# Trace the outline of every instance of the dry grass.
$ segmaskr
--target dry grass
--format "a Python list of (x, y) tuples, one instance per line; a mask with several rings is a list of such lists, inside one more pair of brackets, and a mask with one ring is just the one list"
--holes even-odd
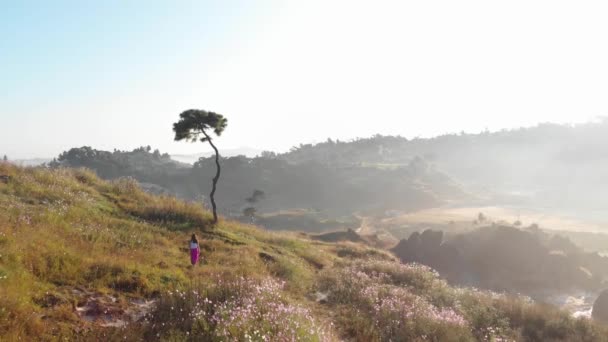
[(444, 225), (452, 224), (457, 225), (471, 226), (473, 221), (477, 219), (478, 214), (482, 213), (486, 216), (488, 221), (499, 222), (503, 221), (510, 223), (520, 221), (525, 227), (535, 223), (547, 229), (570, 231), (600, 232), (604, 231), (605, 222), (600, 222), (584, 221), (577, 218), (567, 217), (561, 216), (557, 214), (544, 212), (539, 210), (487, 206), (485, 207), (432, 208), (400, 215), (396, 217), (384, 219), (376, 223), (381, 226), (394, 227), (423, 224)]
[[(269, 339), (332, 340), (339, 338), (372, 341), (387, 340), (498, 340), (502, 337), (529, 341), (606, 341), (608, 330), (583, 319), (573, 319), (553, 308), (534, 305), (521, 300), (480, 292), (451, 288), (425, 267), (401, 266), (389, 253), (356, 243), (329, 243), (312, 241), (302, 234), (269, 232), (223, 219), (212, 230), (209, 225), (210, 214), (200, 206), (168, 197), (153, 196), (143, 192), (132, 179), (106, 183), (87, 170), (25, 168), (0, 162), (0, 174), (10, 176), (10, 182), (0, 184), (0, 340), (81, 340), (85, 341), (144, 340), (186, 341), (263, 339), (254, 331), (263, 331)], [(81, 319), (73, 309), (84, 299), (78, 293), (115, 296), (117, 308), (127, 309), (130, 302), (138, 298), (155, 299), (159, 304), (146, 321), (131, 324), (124, 328), (105, 328)], [(203, 266), (190, 267), (186, 240), (193, 231), (201, 237)], [(318, 290), (330, 293), (327, 304), (315, 303), (313, 294)], [(192, 316), (201, 308), (203, 296), (216, 302), (197, 317)], [(406, 304), (419, 311), (413, 316), (404, 309)], [(253, 291), (260, 291), (260, 296), (245, 295)]]

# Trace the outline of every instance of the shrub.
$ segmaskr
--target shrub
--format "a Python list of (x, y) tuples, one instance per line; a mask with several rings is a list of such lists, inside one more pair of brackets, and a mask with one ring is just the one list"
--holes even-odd
[(152, 334), (166, 338), (178, 335), (193, 340), (260, 341), (291, 341), (295, 340), (312, 341), (326, 340), (328, 336), (324, 329), (316, 323), (311, 314), (306, 308), (289, 302), (281, 293), (285, 283), (269, 278), (258, 280), (242, 277), (227, 281), (216, 275), (214, 283), (206, 286), (199, 284), (183, 291), (168, 292), (161, 296), (156, 309), (151, 316)]
[(422, 279), (433, 282), (435, 275), (425, 268), (415, 265), (387, 264), (381, 261), (359, 262), (323, 272), (320, 277), (319, 290), (329, 294), (328, 299), (331, 304), (342, 307), (343, 313), (341, 325), (354, 337), (364, 340), (398, 340), (405, 341), (419, 339), (424, 336), (431, 337), (443, 341), (471, 340), (472, 336), (465, 318), (458, 312), (451, 308), (439, 308), (428, 301), (425, 297), (414, 294), (410, 289)]

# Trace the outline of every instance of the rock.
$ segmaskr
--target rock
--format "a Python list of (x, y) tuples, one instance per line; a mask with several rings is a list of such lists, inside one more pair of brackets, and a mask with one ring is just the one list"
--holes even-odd
[(11, 177), (7, 175), (0, 175), (0, 182), (6, 184), (8, 184), (11, 179)]
[(269, 254), (264, 252), (260, 252), (259, 255), (260, 258), (264, 261), (268, 263), (272, 263), (276, 262), (276, 258)]
[(67, 301), (62, 297), (56, 294), (50, 293), (47, 292), (46, 294), (40, 297), (34, 298), (34, 302), (38, 305), (44, 308), (50, 308), (54, 307), (58, 305), (67, 303)]
[(416, 232), (411, 235), (409, 239), (403, 239), (391, 250), (401, 261), (406, 262), (413, 262), (417, 261), (416, 251), (418, 250), (419, 246), (419, 239), (413, 238), (414, 234), (419, 234)]
[(594, 303), (592, 311), (592, 317), (599, 321), (608, 323), (608, 289), (604, 289), (600, 294)]
[(439, 248), (443, 241), (443, 231), (436, 231), (428, 229), (423, 232), (420, 236), (422, 250), (428, 251), (435, 250)]
[(325, 293), (318, 291), (314, 294), (315, 300), (316, 302), (322, 304), (326, 304), (328, 301), (329, 292)]
[(407, 240), (403, 239), (392, 249), (393, 253), (399, 257), (404, 262), (417, 262), (433, 266), (432, 262), (441, 251), (443, 239), (443, 231), (426, 230), (421, 234), (417, 232), (412, 233)]
[(413, 246), (417, 246), (420, 245), (421, 238), (420, 237), (420, 233), (416, 231), (411, 234), (407, 241), (408, 241), (409, 245)]

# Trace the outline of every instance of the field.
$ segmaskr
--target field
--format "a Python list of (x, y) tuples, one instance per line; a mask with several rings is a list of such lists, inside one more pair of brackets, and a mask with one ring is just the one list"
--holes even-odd
[[(6, 176), (0, 185), (0, 341), (37, 340), (49, 341), (72, 340), (194, 341), (207, 340), (230, 341), (327, 341), (342, 340), (365, 341), (469, 341), (478, 340), (495, 341), (516, 340), (539, 341), (607, 341), (608, 329), (587, 319), (576, 319), (554, 307), (537, 305), (525, 299), (476, 290), (451, 287), (431, 269), (415, 264), (401, 264), (388, 252), (360, 243), (331, 243), (312, 240), (307, 234), (294, 232), (276, 233), (222, 219), (217, 226), (210, 226), (210, 213), (198, 204), (147, 194), (132, 180), (102, 181), (88, 170), (24, 168), (0, 162), (0, 175)], [(202, 247), (202, 264), (192, 267), (188, 261), (187, 242), (191, 233), (198, 233)]]
[[(404, 238), (414, 231), (431, 228), (444, 230), (453, 233), (467, 231), (491, 222), (514, 225), (524, 227), (532, 225), (536, 225), (544, 230), (559, 231), (573, 233), (596, 233), (603, 234), (608, 231), (608, 224), (601, 221), (588, 221), (573, 217), (544, 212), (540, 210), (508, 207), (487, 206), (477, 207), (468, 207), (446, 207), (429, 209), (406, 213), (400, 213), (374, 220), (373, 225), (379, 229), (384, 229), (389, 231), (398, 238)], [(479, 213), (483, 214), (484, 220), (480, 222)]]

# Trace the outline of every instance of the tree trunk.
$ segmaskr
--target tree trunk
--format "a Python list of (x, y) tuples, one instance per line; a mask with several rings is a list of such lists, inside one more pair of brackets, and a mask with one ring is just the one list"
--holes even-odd
[(210, 200), (212, 205), (213, 217), (213, 225), (217, 224), (218, 220), (217, 209), (214, 196), (216, 191), (217, 183), (220, 177), (221, 169), (219, 161), (219, 151), (213, 143), (211, 139), (203, 129), (203, 133), (207, 139), (207, 140), (215, 152), (216, 174), (213, 180), (212, 190), (210, 194)]

